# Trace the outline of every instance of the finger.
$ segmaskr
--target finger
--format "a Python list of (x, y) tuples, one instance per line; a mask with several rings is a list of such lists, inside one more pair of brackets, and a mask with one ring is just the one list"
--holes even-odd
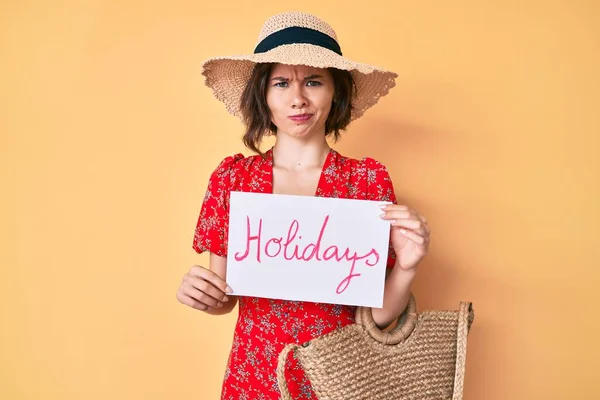
[(187, 285), (184, 285), (180, 288), (183, 294), (198, 302), (198, 303), (206, 305), (208, 307), (218, 308), (222, 307), (222, 303), (214, 298), (199, 290), (191, 286)]
[(393, 226), (406, 228), (410, 230), (416, 231), (420, 230), (423, 226), (424, 225), (420, 220), (408, 219), (404, 219), (400, 218), (402, 219), (396, 219), (391, 221), (391, 225)]
[(397, 209), (390, 209), (385, 212), (382, 216), (383, 219), (394, 219), (394, 216), (397, 216), (397, 218), (406, 218), (417, 219), (421, 221), (425, 224), (427, 223), (427, 218), (426, 218), (414, 210), (408, 209), (395, 210)]
[(425, 223), (423, 227), (425, 231), (427, 236), (430, 236), (431, 232), (431, 230), (427, 223)]
[(228, 286), (226, 282), (214, 272), (210, 270), (200, 266), (193, 266), (188, 274), (202, 279), (208, 281), (216, 287), (223, 291), (225, 293), (232, 293), (232, 289)]
[(184, 280), (185, 283), (197, 289), (206, 294), (219, 301), (225, 302), (229, 300), (226, 294), (222, 291), (207, 281), (200, 279), (201, 278), (187, 276)]
[(427, 240), (430, 235), (430, 230), (429, 226), (425, 223), (421, 223), (421, 226), (417, 229), (412, 229), (415, 233), (426, 238)]
[(381, 209), (385, 211), (390, 211), (394, 210), (403, 211), (410, 210), (410, 208), (409, 207), (405, 205), (391, 204), (384, 204), (380, 206)]
[(419, 235), (413, 231), (407, 229), (401, 228), (398, 230), (406, 237), (410, 240), (419, 245), (423, 245), (427, 242), (425, 238), (424, 237)]
[(209, 309), (208, 305), (201, 303), (194, 299), (184, 294), (183, 292), (179, 291), (176, 296), (179, 302), (183, 304), (198, 310), (202, 311), (206, 311)]
[(422, 221), (417, 217), (419, 216), (409, 210), (403, 211), (405, 210), (391, 210), (381, 215), (382, 219), (387, 220), (400, 219), (400, 218), (417, 220)]
[(430, 233), (430, 229), (428, 225), (428, 221), (427, 218), (417, 213), (417, 217), (422, 221), (428, 233), (429, 231)]
[(424, 238), (426, 241), (429, 240), (429, 234), (423, 224), (422, 227), (418, 229), (410, 229), (411, 231), (420, 236)]
[[(381, 215), (381, 218), (385, 220), (392, 221), (392, 226), (405, 226), (410, 229), (411, 229), (422, 236), (428, 236), (431, 232), (430, 228), (427, 223), (427, 219), (413, 210), (407, 209), (408, 210), (396, 211), (389, 211)], [(399, 222), (394, 223), (395, 220), (405, 220), (418, 221), (411, 223), (403, 224)]]
[(390, 204), (386, 204), (381, 206), (381, 209), (387, 212), (390, 211), (405, 211), (409, 213), (410, 213), (410, 215), (415, 217), (419, 219), (424, 223), (428, 223), (428, 219), (425, 217), (421, 215), (416, 211), (407, 206), (403, 205)]
[(426, 241), (429, 241), (430, 237), (430, 234), (428, 230), (424, 227), (420, 229), (415, 231), (414, 232), (420, 236), (424, 237)]
[(209, 311), (210, 307), (206, 304), (200, 302), (192, 298), (186, 296), (185, 295), (184, 300), (182, 303), (191, 307), (198, 310), (206, 312)]

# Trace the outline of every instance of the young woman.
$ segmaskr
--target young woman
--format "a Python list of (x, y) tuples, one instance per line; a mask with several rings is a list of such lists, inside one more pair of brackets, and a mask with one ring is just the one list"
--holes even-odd
[[(197, 253), (210, 252), (210, 266), (193, 266), (184, 277), (176, 296), (181, 303), (213, 315), (227, 314), (239, 303), (239, 314), (222, 390), (222, 399), (280, 399), (276, 376), (278, 354), (288, 342), (302, 343), (354, 322), (355, 307), (337, 305), (231, 296), (226, 281), (229, 192), (239, 191), (389, 201), (394, 203), (384, 208), (381, 216), (392, 224), (383, 308), (373, 310), (374, 319), (381, 328), (392, 324), (405, 310), (419, 262), (427, 253), (430, 234), (426, 219), (407, 206), (397, 205), (392, 183), (385, 166), (371, 158), (357, 160), (345, 157), (329, 147), (327, 137), (337, 138), (350, 122), (359, 117), (393, 86), (397, 74), (343, 58), (334, 30), (328, 24), (314, 16), (302, 13), (285, 13), (270, 18), (263, 26), (253, 55), (210, 59), (203, 66), (207, 84), (232, 114), (241, 117), (246, 127), (244, 144), (258, 154), (248, 157), (238, 154), (225, 158), (211, 175), (194, 236), (193, 247)], [(286, 377), (293, 398), (315, 399), (309, 383), (295, 359), (291, 357), (287, 360)], [(264, 135), (275, 135), (275, 145), (263, 154), (258, 148)]]

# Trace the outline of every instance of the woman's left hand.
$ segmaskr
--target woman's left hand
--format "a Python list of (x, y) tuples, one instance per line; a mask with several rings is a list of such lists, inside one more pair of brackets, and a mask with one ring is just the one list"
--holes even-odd
[(389, 204), (382, 207), (384, 213), (381, 218), (391, 222), (391, 243), (396, 255), (396, 264), (405, 270), (413, 269), (417, 266), (421, 259), (427, 255), (430, 238), (430, 230), (427, 224), (426, 218), (422, 216), (414, 210), (402, 205)]

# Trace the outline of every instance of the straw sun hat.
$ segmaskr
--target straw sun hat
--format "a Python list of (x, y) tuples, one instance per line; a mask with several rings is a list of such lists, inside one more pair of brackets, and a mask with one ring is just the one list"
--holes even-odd
[(317, 68), (334, 68), (350, 71), (355, 81), (357, 92), (351, 119), (354, 120), (362, 116), (366, 110), (376, 104), (380, 97), (385, 96), (395, 84), (396, 73), (365, 64), (355, 62), (343, 57), (336, 34), (329, 24), (312, 15), (299, 12), (290, 12), (273, 16), (266, 21), (262, 28), (253, 54), (211, 58), (204, 62), (202, 73), (205, 77), (205, 83), (213, 92), (215, 97), (224, 103), (229, 113), (241, 118), (240, 99), (256, 63), (274, 63), (311, 66)]

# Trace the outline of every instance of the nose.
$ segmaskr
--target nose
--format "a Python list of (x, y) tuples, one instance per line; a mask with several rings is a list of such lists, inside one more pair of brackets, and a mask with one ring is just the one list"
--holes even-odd
[(292, 108), (296, 109), (300, 109), (306, 107), (308, 103), (308, 101), (303, 89), (303, 85), (293, 85), (293, 87), (291, 91), (292, 92), (292, 96), (291, 100)]

